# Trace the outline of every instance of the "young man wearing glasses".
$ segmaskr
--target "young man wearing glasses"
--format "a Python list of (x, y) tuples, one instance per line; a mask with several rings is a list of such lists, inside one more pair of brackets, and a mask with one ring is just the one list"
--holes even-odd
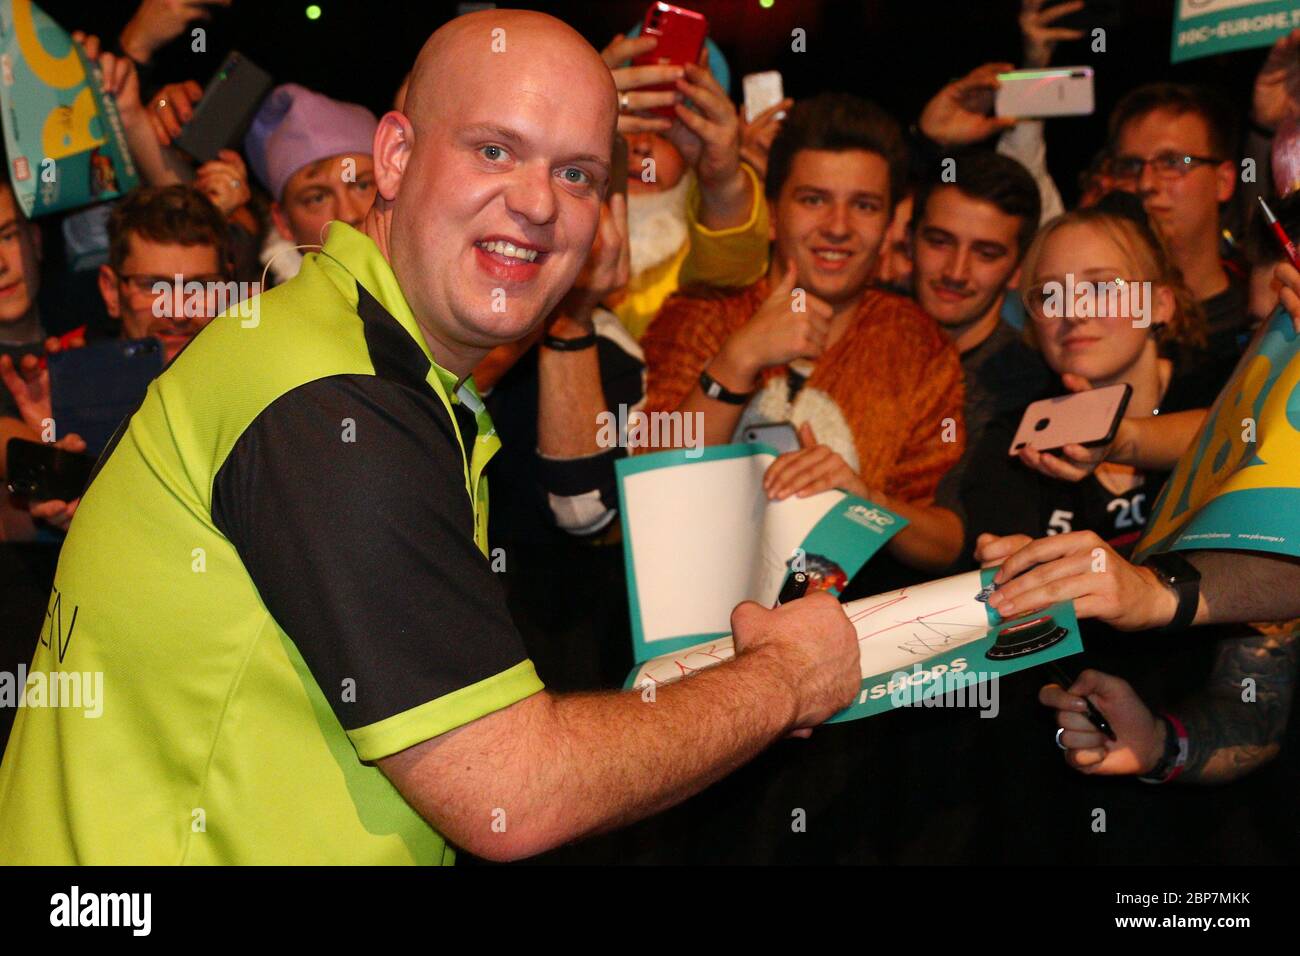
[(1207, 314), (1211, 352), (1241, 351), (1248, 332), (1245, 276), (1235, 263), (1222, 259), (1220, 207), (1232, 198), (1237, 179), (1235, 125), (1231, 111), (1211, 90), (1173, 83), (1154, 83), (1137, 88), (1121, 99), (1109, 119), (1111, 155), (1108, 172), (1117, 187), (1140, 196), (1152, 224), (1159, 230), (1186, 283)]
[[(214, 205), (202, 194), (186, 185), (134, 190), (114, 210), (109, 221), (109, 262), (99, 268), (98, 284), (106, 311), (122, 339), (156, 338), (162, 345), (165, 362), (170, 363), (220, 309), (216, 296), (191, 297), (183, 293), (197, 281), (207, 290), (227, 281), (231, 269), (228, 224)], [(42, 441), (43, 423), (53, 418), (48, 371), (31, 354), (18, 361), (0, 357), (0, 379), (5, 387), (0, 398), (0, 445), (12, 437)], [(34, 299), (37, 277), (34, 255), (5, 253), (3, 222), (0, 218), (0, 260), (9, 262), (2, 276), (12, 272), (18, 291), (10, 294)], [(76, 511), (76, 502), (47, 501), (31, 503), (30, 514), (64, 530)], [(101, 323), (90, 323), (44, 343), (48, 352), (81, 345), (89, 338), (105, 335)], [(86, 446), (79, 436), (70, 434), (60, 437), (59, 446), (81, 452)], [(10, 537), (21, 538), (34, 529), (8, 522)], [(5, 317), (5, 285), (0, 284), (0, 322)], [(35, 241), (26, 236), (9, 244), (27, 246)], [(0, 454), (0, 478), (7, 474), (7, 463)]]
[[(213, 318), (205, 295), (202, 308), (197, 310), (181, 291), (195, 281), (208, 288), (227, 279), (229, 270), (226, 222), (218, 210), (200, 193), (183, 185), (154, 189), (143, 189), (129, 195), (113, 212), (109, 225), (110, 242), (109, 263), (100, 267), (99, 288), (109, 316), (121, 322), (121, 336), (131, 339), (154, 337), (162, 343), (167, 363)], [(172, 302), (160, 302), (157, 290), (165, 286)]]

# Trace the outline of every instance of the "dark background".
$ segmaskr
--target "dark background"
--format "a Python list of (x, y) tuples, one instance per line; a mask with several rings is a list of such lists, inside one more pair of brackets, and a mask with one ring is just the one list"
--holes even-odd
[[(787, 94), (799, 99), (827, 88), (855, 92), (880, 102), (906, 124), (913, 122), (926, 100), (946, 82), (991, 59), (1020, 63), (1019, 0), (777, 0), (766, 10), (755, 0), (683, 0), (709, 18), (710, 34), (730, 61), (732, 98), (739, 100), (742, 75), (771, 68), (782, 71)], [(383, 113), (427, 35), (458, 12), (452, 1), (400, 2), (389, 0), (318, 0), (323, 16), (312, 22), (305, 17), (308, 0), (235, 0), (230, 9), (217, 9), (207, 28), (207, 53), (191, 53), (187, 36), (159, 57), (158, 80), (196, 79), (204, 85), (228, 49), (236, 48), (272, 73), (278, 82), (293, 81)], [(1077, 175), (1103, 141), (1105, 116), (1121, 94), (1141, 82), (1159, 79), (1210, 83), (1248, 110), (1251, 82), (1266, 51), (1257, 49), (1170, 66), (1173, 0), (1090, 0), (1087, 10), (1071, 18), (1106, 30), (1106, 53), (1093, 53), (1087, 41), (1059, 45), (1053, 61), (1061, 65), (1091, 65), (1096, 69), (1098, 114), (1092, 117), (1055, 120), (1047, 124), (1050, 165), (1068, 205), (1075, 197)], [(599, 48), (643, 19), (648, 0), (519, 0), (501, 5), (547, 11), (573, 25)], [(40, 5), (68, 29), (80, 28), (106, 38), (115, 36), (137, 5), (131, 0), (102, 0), (89, 9), (84, 0), (43, 0)], [(791, 29), (805, 29), (807, 53), (791, 53)]]

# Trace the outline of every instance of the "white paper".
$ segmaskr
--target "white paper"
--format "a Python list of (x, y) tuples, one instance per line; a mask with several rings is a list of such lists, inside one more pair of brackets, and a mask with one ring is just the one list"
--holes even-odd
[[(859, 639), (861, 675), (863, 679), (895, 671), (909, 671), (913, 665), (985, 637), (990, 627), (985, 605), (975, 599), (981, 587), (979, 570), (974, 571), (850, 602), (843, 607), (854, 627)], [(652, 684), (668, 683), (734, 657), (734, 643), (728, 635), (644, 662), (636, 673), (632, 686), (639, 688)]]
[(623, 479), (623, 491), (642, 628), (642, 639), (648, 644), (685, 635), (727, 632), (733, 607), (747, 599), (772, 606), (788, 570), (787, 563), (820, 519), (845, 495), (831, 490), (805, 498), (770, 502), (762, 486), (762, 477), (775, 458), (768, 453), (637, 472)]

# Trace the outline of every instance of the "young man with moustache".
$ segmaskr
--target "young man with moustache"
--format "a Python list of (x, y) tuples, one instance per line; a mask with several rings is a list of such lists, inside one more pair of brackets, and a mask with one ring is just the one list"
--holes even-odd
[[(77, 608), (75, 636), (39, 648), (33, 666), (103, 670), (113, 703), (99, 721), (65, 709), (22, 709), (0, 768), (0, 856), (9, 862), (247, 862), (450, 863), (453, 843), (488, 859), (514, 859), (658, 812), (724, 776), (779, 738), (808, 731), (848, 704), (859, 686), (859, 652), (853, 628), (832, 598), (816, 594), (771, 611), (748, 603), (732, 612), (738, 658), (644, 699), (635, 693), (552, 694), (544, 690), (509, 618), (487, 559), (487, 464), (500, 441), (468, 376), (490, 348), (526, 336), (567, 294), (591, 248), (608, 179), (617, 102), (608, 67), (577, 32), (543, 13), (491, 10), (459, 17), (433, 34), (418, 58), (403, 111), (386, 113), (374, 137), (377, 200), (358, 230), (338, 221), (295, 279), (262, 296), (255, 327), (230, 313), (214, 321), (156, 381), (143, 405), (101, 460), (61, 555), (54, 595), (66, 618)], [(154, 583), (147, 600), (125, 599), (142, 580)]]
[(914, 296), (924, 311), (939, 323), (959, 351), (966, 386), (965, 409), (968, 447), (975, 444), (985, 425), (993, 418), (1024, 407), (1050, 385), (1050, 375), (1041, 358), (1001, 316), (1004, 298), (1019, 282), (1019, 264), (1038, 228), (1040, 202), (1038, 185), (1019, 162), (994, 152), (977, 151), (964, 154), (957, 161), (955, 183), (931, 180), (918, 186), (910, 237)]

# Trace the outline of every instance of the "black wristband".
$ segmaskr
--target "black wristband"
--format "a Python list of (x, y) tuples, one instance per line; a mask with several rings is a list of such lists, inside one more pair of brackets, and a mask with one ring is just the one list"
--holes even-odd
[(1169, 623), (1158, 629), (1162, 633), (1178, 632), (1190, 626), (1195, 617), (1199, 602), (1200, 572), (1177, 552), (1165, 552), (1152, 555), (1143, 563), (1156, 574), (1163, 585), (1174, 591), (1177, 598), (1176, 612)]
[(572, 352), (584, 350), (596, 346), (598, 341), (598, 335), (594, 331), (586, 336), (568, 339), (556, 337), (548, 333), (544, 337), (542, 343), (544, 347), (558, 351)]
[(742, 406), (747, 404), (754, 392), (742, 393), (732, 392), (724, 387), (705, 370), (699, 375), (699, 384), (702, 390), (707, 397), (729, 404)]

